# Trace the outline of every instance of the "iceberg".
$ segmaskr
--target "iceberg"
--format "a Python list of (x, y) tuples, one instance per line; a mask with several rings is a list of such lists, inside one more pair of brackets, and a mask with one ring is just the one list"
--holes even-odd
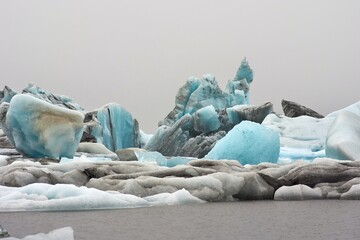
[(10, 104), (6, 103), (2, 103), (0, 107), (0, 120), (1, 126), (13, 146), (21, 153), (27, 156), (36, 158), (45, 157), (55, 158), (68, 157), (73, 157), (79, 143), (83, 130), (83, 123), (84, 115), (80, 112), (56, 106), (31, 96), (23, 94), (18, 94), (12, 98)]
[(241, 64), (234, 79), (233, 80), (229, 80), (225, 91), (221, 90), (214, 76), (210, 74), (205, 74), (202, 78), (190, 77), (185, 84), (185, 85), (180, 88), (177, 93), (175, 103), (175, 107), (165, 118), (165, 119), (159, 122), (159, 126), (166, 125), (172, 125), (178, 120), (186, 114), (192, 114), (200, 109), (211, 105), (216, 109), (220, 109), (235, 106), (235, 105), (248, 104), (249, 102), (248, 98), (249, 86), (253, 79), (253, 73), (246, 59), (244, 59)]
[(281, 103), (285, 116), (290, 117), (308, 116), (316, 118), (323, 118), (324, 116), (313, 110), (309, 108), (299, 104), (295, 102), (289, 101), (283, 99), (281, 102)]
[(308, 186), (300, 184), (301, 185), (288, 186), (284, 186), (280, 188), (276, 191), (274, 196), (274, 200), (304, 200), (323, 199), (322, 193), (320, 188), (317, 188), (313, 189)]
[(27, 87), (22, 91), (23, 94), (27, 94), (52, 104), (62, 107), (74, 110), (84, 110), (80, 105), (74, 102), (73, 103), (73, 99), (69, 97), (64, 95), (54, 94), (33, 84), (29, 83)]
[(188, 191), (181, 189), (173, 193), (163, 194), (158, 196), (154, 195), (148, 198), (142, 198), (134, 195), (121, 193), (113, 191), (103, 191), (96, 189), (83, 186), (79, 187), (68, 184), (59, 184), (53, 185), (42, 183), (36, 183), (17, 188), (11, 187), (0, 186), (0, 212), (21, 211), (33, 210), (42, 211), (62, 211), (85, 210), (108, 209), (115, 209), (139, 207), (143, 207), (178, 204), (191, 203), (203, 203), (203, 201), (191, 195)]
[(12, 97), (16, 95), (17, 93), (10, 88), (11, 87), (5, 86), (3, 90), (4, 91), (0, 91), (0, 103), (7, 102), (9, 103), (11, 101)]
[(191, 115), (187, 113), (183, 116), (171, 126), (163, 125), (158, 128), (154, 135), (145, 146), (145, 149), (151, 151), (157, 151), (166, 156), (183, 156), (201, 158), (205, 156), (209, 152), (219, 139), (225, 136), (227, 132), (231, 130), (234, 126), (243, 121), (248, 120), (255, 122), (261, 123), (267, 115), (273, 111), (273, 105), (270, 103), (266, 103), (259, 106), (241, 105), (237, 105), (231, 108), (217, 109), (212, 105), (201, 108)]
[(266, 128), (259, 124), (248, 121), (243, 121), (228, 132), (226, 136), (217, 142), (213, 148), (204, 158), (207, 159), (227, 159), (236, 160), (243, 164), (257, 164), (263, 162), (271, 162), (275, 163), (278, 161), (280, 148), (280, 143), (279, 134), (272, 130)]
[(327, 135), (326, 142), (326, 156), (332, 158), (343, 160), (360, 160), (360, 116), (352, 112), (344, 111), (339, 113), (330, 128)]
[(325, 143), (328, 130), (335, 119), (333, 117), (317, 118), (306, 116), (294, 117), (294, 118), (273, 114), (269, 114), (261, 124), (265, 127), (274, 130), (280, 134), (280, 143), (281, 147), (280, 154), (281, 159), (288, 159), (292, 161), (301, 159), (306, 160), (312, 160), (318, 157), (324, 157)]
[(140, 139), (141, 137), (139, 130), (139, 126), (137, 120), (132, 117), (132, 115), (118, 104), (114, 103), (110, 103), (99, 109), (86, 113), (85, 118), (85, 127), (84, 131), (90, 135), (94, 136), (98, 143), (102, 143), (104, 145), (110, 150), (114, 152), (119, 149), (138, 147), (141, 147)]

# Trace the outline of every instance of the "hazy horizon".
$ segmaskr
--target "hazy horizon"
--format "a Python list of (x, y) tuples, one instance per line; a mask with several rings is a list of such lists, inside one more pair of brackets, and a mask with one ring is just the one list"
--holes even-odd
[(337, 1), (283, 1), (279, 0), (257, 1), (220, 1), (206, 0), (191, 1), (185, 0), (180, 2), (160, 0), (146, 1), (105, 1), (83, 0), (76, 1), (16, 0), (2, 0), (0, 4), (0, 88), (7, 85), (19, 92), (30, 82), (54, 93), (68, 95), (89, 111), (111, 102), (117, 102), (129, 111), (139, 122), (142, 129), (150, 133), (156, 129), (158, 121), (162, 119), (173, 109), (176, 92), (190, 76), (200, 77), (207, 73), (213, 74), (222, 88), (234, 75), (243, 58), (247, 58), (254, 72), (254, 80), (250, 87), (250, 104), (260, 104), (271, 100), (277, 112), (282, 112), (280, 105), (281, 99), (292, 100), (325, 114), (359, 101), (360, 77), (360, 1)]

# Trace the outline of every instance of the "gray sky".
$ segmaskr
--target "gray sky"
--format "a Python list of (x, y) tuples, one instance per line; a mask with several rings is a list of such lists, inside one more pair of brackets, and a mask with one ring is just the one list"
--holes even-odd
[(245, 55), (254, 71), (254, 80), (251, 86), (250, 100), (253, 105), (269, 101), (274, 102), (277, 111), (281, 112), (280, 103), (282, 98), (299, 102), (324, 114), (359, 101), (360, 81), (360, 1), (300, 0), (229, 1), (197, 0), (106, 1), (80, 0), (43, 1), (31, 0), (0, 0), (0, 87), (7, 85), (20, 92), (30, 81), (52, 92), (71, 96), (77, 102), (89, 110), (99, 107), (109, 102), (117, 102), (127, 109), (139, 120), (141, 128), (149, 132), (154, 131), (158, 123), (174, 106), (175, 94), (190, 76), (201, 76), (208, 72), (215, 76), (221, 87), (225, 86), (227, 80), (233, 77)]

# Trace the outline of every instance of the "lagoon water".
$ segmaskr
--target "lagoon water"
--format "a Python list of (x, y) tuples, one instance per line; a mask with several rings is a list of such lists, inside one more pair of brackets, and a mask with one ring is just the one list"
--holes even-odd
[(0, 213), (0, 224), (14, 237), (21, 237), (68, 226), (74, 229), (75, 240), (106, 239), (148, 239), (168, 240), (177, 239), (195, 239), (199, 240), (212, 239), (352, 239), (360, 239), (360, 201), (321, 200), (313, 201), (254, 201), (198, 204), (143, 208), (112, 210), (56, 212), (18, 212)]

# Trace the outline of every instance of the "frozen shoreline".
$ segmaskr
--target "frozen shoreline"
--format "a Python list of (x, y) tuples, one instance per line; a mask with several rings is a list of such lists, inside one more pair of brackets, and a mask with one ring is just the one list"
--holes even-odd
[(322, 200), (312, 200), (310, 201), (255, 201), (210, 203), (129, 209), (113, 210), (54, 212), (24, 212), (0, 213), (0, 224), (10, 232), (11, 236), (20, 238), (41, 232), (48, 232), (55, 229), (69, 226), (73, 228), (75, 239), (168, 239), (312, 239), (360, 239), (360, 230), (358, 226), (360, 219), (360, 201)]

